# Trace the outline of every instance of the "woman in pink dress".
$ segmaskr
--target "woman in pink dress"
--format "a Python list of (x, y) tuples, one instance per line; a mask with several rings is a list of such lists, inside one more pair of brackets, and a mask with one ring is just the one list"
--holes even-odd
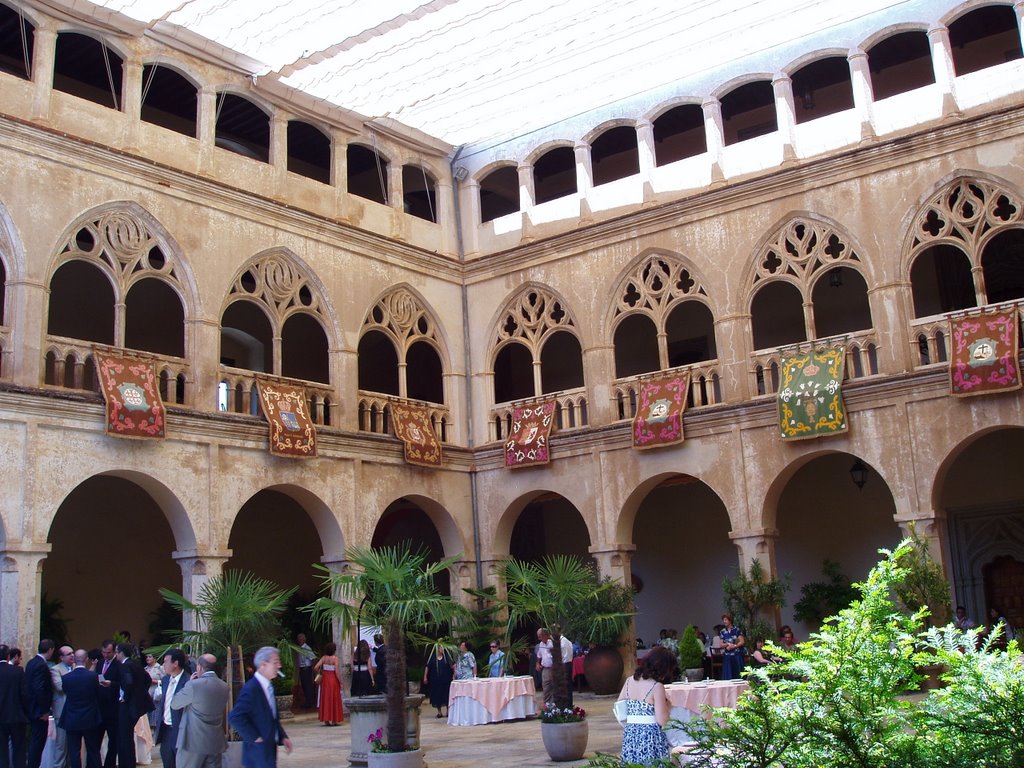
[(327, 726), (335, 726), (344, 720), (339, 673), (339, 663), (336, 653), (337, 647), (335, 643), (331, 642), (325, 646), (325, 654), (314, 664), (314, 674), (320, 676), (319, 708), (319, 720)]

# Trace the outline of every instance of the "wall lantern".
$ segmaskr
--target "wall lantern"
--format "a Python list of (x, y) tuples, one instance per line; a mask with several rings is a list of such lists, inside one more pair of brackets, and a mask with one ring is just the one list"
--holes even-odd
[(862, 490), (866, 482), (869, 472), (869, 468), (858, 457), (850, 469), (850, 473), (852, 480), (859, 490)]

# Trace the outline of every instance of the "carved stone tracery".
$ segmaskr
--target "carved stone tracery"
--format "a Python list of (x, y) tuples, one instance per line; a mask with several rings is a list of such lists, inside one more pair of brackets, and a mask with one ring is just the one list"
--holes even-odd
[(975, 267), (980, 264), (980, 244), (1001, 230), (1024, 222), (1024, 200), (1015, 194), (991, 182), (970, 178), (961, 178), (949, 184), (930, 198), (915, 217), (912, 235), (911, 251), (914, 256), (923, 249), (940, 244), (951, 244), (964, 251)]
[(618, 292), (614, 315), (616, 319), (623, 314), (641, 312), (650, 316), (658, 328), (662, 328), (671, 308), (681, 300), (696, 296), (706, 297), (707, 293), (699, 278), (691, 273), (679, 260), (663, 255), (652, 255), (638, 265), (627, 278)]
[(229, 292), (229, 302), (242, 297), (260, 304), (268, 309), (277, 329), (281, 329), (287, 317), (296, 312), (305, 312), (316, 316), (324, 326), (328, 326), (322, 309), (323, 303), (318, 291), (309, 277), (285, 253), (274, 252), (255, 257), (236, 277)]
[(834, 266), (851, 262), (860, 263), (860, 258), (854, 251), (843, 234), (826, 223), (806, 218), (794, 218), (779, 229), (771, 240), (761, 250), (756, 260), (752, 283), (755, 287), (760, 281), (783, 276), (797, 284), (805, 296), (810, 296), (810, 287), (818, 273)]
[(431, 314), (416, 295), (406, 288), (399, 286), (382, 297), (367, 314), (363, 323), (363, 332), (373, 329), (381, 330), (396, 339), (406, 352), (415, 341), (430, 340), (436, 348), (441, 349), (435, 321)]
[(498, 344), (512, 340), (517, 340), (529, 347), (535, 356), (539, 355), (540, 343), (546, 335), (555, 330), (573, 330), (575, 326), (574, 320), (563, 306), (561, 300), (548, 290), (540, 287), (528, 287), (510, 302), (498, 330), (496, 340)]

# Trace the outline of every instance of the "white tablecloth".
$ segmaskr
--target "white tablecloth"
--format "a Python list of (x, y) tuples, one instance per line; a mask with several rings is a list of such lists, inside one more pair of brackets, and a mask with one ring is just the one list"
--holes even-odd
[(529, 717), (537, 714), (534, 681), (530, 675), (516, 677), (484, 678), (452, 682), (448, 707), (448, 724), (458, 726), (476, 725)]
[[(687, 722), (694, 717), (709, 717), (705, 707), (719, 708), (724, 707), (735, 708), (739, 696), (749, 688), (749, 683), (740, 680), (714, 681), (710, 683), (676, 683), (666, 686), (667, 694), (672, 706), (669, 718), (682, 722)], [(680, 729), (668, 729), (667, 735), (670, 742), (674, 747), (691, 742), (688, 735)]]

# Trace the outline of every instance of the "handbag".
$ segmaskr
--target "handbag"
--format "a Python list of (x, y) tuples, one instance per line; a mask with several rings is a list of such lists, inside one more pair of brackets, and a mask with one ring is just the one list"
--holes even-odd
[(619, 699), (613, 705), (612, 710), (613, 714), (620, 725), (624, 726), (627, 715), (627, 699)]

